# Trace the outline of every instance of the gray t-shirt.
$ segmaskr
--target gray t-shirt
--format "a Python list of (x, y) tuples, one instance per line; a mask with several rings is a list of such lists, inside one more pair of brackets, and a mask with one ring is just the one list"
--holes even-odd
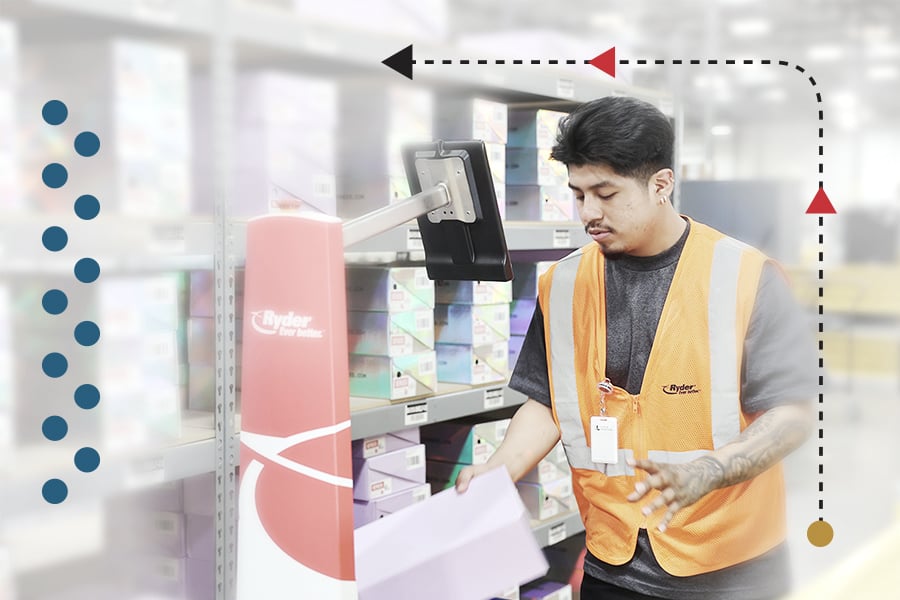
[[(744, 412), (754, 414), (782, 404), (810, 401), (816, 394), (815, 369), (817, 362), (812, 331), (779, 269), (768, 263), (763, 270), (745, 342), (742, 370), (741, 401)], [(607, 315), (607, 378), (633, 395), (639, 393), (661, 312), (679, 259), (689, 232), (689, 225), (679, 240), (671, 249), (652, 257), (614, 256), (605, 260)], [(655, 559), (645, 530), (641, 529), (634, 557), (622, 566), (609, 565), (588, 553), (584, 567), (587, 574), (618, 586), (661, 598), (684, 599), (728, 598), (732, 600), (774, 597), (784, 593), (789, 586), (787, 547), (782, 545), (753, 560), (718, 571), (689, 577), (676, 577), (665, 572)], [(550, 395), (542, 311), (538, 305), (526, 335), (518, 360), (508, 386), (549, 407)]]

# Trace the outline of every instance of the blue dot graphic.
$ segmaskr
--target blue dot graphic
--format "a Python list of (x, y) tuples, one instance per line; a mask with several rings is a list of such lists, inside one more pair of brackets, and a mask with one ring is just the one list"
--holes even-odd
[(42, 365), (43, 372), (48, 376), (54, 378), (61, 377), (67, 371), (68, 365), (66, 357), (59, 353), (50, 353), (43, 358)]
[(65, 167), (58, 163), (51, 163), (44, 168), (42, 174), (42, 179), (46, 186), (56, 189), (64, 186), (68, 178), (68, 173)]
[(100, 337), (100, 329), (93, 321), (84, 321), (77, 324), (74, 331), (74, 337), (79, 344), (83, 346), (91, 346), (97, 343)]
[(100, 400), (100, 394), (98, 389), (94, 386), (90, 384), (83, 384), (77, 388), (74, 394), (74, 399), (78, 407), (86, 410), (90, 410), (97, 406)]
[(43, 421), (42, 428), (42, 433), (49, 441), (60, 441), (65, 437), (68, 431), (68, 424), (61, 416), (50, 416)]
[(66, 294), (60, 290), (54, 289), (46, 292), (42, 299), (42, 306), (47, 313), (54, 315), (60, 314), (66, 310), (68, 302)]
[(63, 249), (67, 245), (68, 239), (66, 231), (60, 227), (56, 226), (51, 226), (44, 231), (42, 237), (42, 241), (45, 248), (50, 251), (57, 252)]
[(74, 211), (78, 217), (84, 220), (90, 220), (96, 217), (100, 211), (100, 204), (97, 198), (92, 195), (85, 194), (76, 199), (74, 206)]
[(42, 109), (42, 116), (45, 122), (51, 125), (61, 125), (67, 118), (68, 114), (68, 110), (65, 104), (58, 100), (52, 100), (45, 103)]
[(73, 270), (78, 280), (83, 283), (91, 283), (100, 277), (100, 266), (95, 260), (88, 258), (78, 260)]
[(46, 502), (53, 504), (58, 504), (62, 502), (66, 499), (68, 493), (68, 489), (65, 483), (58, 479), (50, 479), (42, 486), (42, 495)]
[(77, 153), (82, 156), (87, 157), (93, 156), (100, 150), (100, 141), (97, 135), (90, 131), (86, 132), (83, 132), (77, 135), (74, 142), (74, 146)]
[(75, 466), (81, 471), (86, 473), (91, 472), (97, 469), (100, 463), (100, 455), (96, 450), (90, 447), (84, 447), (77, 451), (74, 458)]

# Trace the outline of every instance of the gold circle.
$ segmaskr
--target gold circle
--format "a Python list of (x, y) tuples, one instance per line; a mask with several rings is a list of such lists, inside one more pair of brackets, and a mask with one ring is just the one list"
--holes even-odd
[(834, 532), (832, 526), (827, 522), (823, 520), (817, 520), (810, 525), (807, 532), (807, 536), (811, 544), (818, 547), (823, 547), (828, 545), (832, 540), (834, 536)]

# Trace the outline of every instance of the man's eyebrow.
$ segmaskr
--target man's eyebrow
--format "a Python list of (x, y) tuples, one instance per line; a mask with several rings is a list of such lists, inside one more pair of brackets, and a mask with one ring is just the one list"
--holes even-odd
[[(604, 180), (591, 185), (588, 189), (595, 189), (609, 187), (616, 187), (616, 184), (613, 182), (608, 180)], [(568, 187), (573, 190), (578, 191), (582, 189), (570, 183), (568, 183)]]

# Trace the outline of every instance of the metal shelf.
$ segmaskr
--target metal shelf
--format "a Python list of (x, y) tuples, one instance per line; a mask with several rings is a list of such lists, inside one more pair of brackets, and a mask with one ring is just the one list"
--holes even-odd
[(212, 0), (31, 0), (31, 6), (24, 10), (40, 11), (41, 16), (45, 18), (48, 9), (59, 10), (61, 15), (80, 15), (92, 19), (113, 21), (121, 25), (148, 27), (209, 35), (213, 32), (210, 17), (213, 6)]
[(541, 521), (531, 521), (532, 529), (539, 545), (543, 548), (552, 545), (585, 530), (583, 524), (579, 511), (574, 511)]
[[(213, 265), (214, 229), (212, 222), (198, 220), (178, 221), (159, 221), (131, 219), (122, 217), (99, 217), (94, 221), (82, 221), (74, 218), (50, 215), (9, 218), (0, 224), (0, 275), (30, 275), (44, 273), (71, 273), (75, 261), (81, 258), (92, 258), (100, 264), (102, 272), (134, 273), (200, 269), (211, 269)], [(49, 252), (41, 245), (43, 230), (52, 225), (62, 227), (69, 237), (66, 247), (59, 252)]]
[(127, 452), (98, 450), (101, 456), (100, 467), (93, 473), (79, 473), (73, 468), (72, 459), (75, 448), (54, 446), (49, 443), (18, 449), (6, 464), (8, 468), (16, 467), (16, 471), (2, 472), (4, 492), (0, 499), (0, 513), (6, 519), (35, 512), (50, 506), (41, 498), (41, 489), (46, 480), (60, 477), (68, 486), (67, 506), (100, 500), (118, 494), (213, 471), (215, 463), (215, 444), (212, 413), (188, 413), (183, 416), (183, 429), (181, 438), (170, 446)]
[(351, 427), (352, 439), (358, 439), (374, 436), (415, 426), (419, 426), (507, 407), (521, 405), (527, 399), (524, 395), (506, 387), (505, 383), (474, 387), (452, 384), (438, 383), (438, 395), (393, 404), (388, 401), (357, 398), (351, 398)]

